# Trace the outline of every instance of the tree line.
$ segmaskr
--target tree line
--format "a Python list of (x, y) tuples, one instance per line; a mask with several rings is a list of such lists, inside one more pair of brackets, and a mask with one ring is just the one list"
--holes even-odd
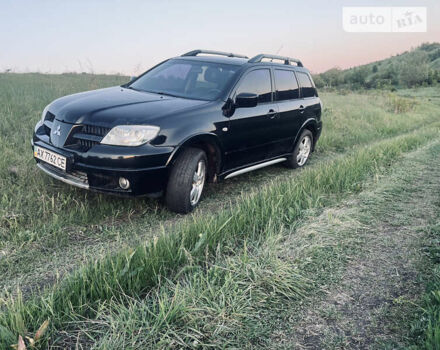
[(440, 43), (426, 43), (412, 50), (390, 58), (365, 65), (344, 70), (337, 68), (333, 68), (323, 73), (314, 75), (314, 82), (318, 88), (328, 88), (343, 87), (355, 89), (374, 89), (410, 88), (413, 87), (434, 85), (440, 83)]

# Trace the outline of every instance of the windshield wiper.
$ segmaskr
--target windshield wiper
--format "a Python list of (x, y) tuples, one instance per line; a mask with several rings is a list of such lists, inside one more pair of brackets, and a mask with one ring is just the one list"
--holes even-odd
[(156, 94), (163, 95), (174, 97), (182, 97), (180, 96), (171, 94), (166, 92), (160, 91), (153, 91), (151, 92)]
[(153, 91), (138, 89), (136, 89), (130, 86), (129, 86), (126, 88), (141, 92), (145, 92), (150, 93), (161, 95), (175, 97), (182, 98), (182, 96), (180, 96), (168, 93), (169, 92), (159, 91)]

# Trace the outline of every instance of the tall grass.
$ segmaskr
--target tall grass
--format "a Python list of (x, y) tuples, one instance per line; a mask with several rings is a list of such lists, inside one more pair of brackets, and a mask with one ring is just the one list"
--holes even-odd
[(163, 348), (243, 348), (256, 342), (263, 332), (269, 333), (270, 327), (262, 325), (260, 318), (267, 307), (278, 308), (288, 300), (303, 298), (305, 293), (310, 286), (310, 282), (298, 274), (294, 262), (278, 257), (282, 242), (280, 236), (273, 232), (267, 234), (265, 239), (253, 245), (250, 241), (233, 255), (223, 255), (218, 252), (213, 259), (207, 259), (203, 265), (190, 265), (174, 280), (165, 280), (144, 299), (126, 298), (121, 301), (112, 301), (99, 310), (95, 320), (77, 322), (78, 333), (72, 332), (70, 336), (77, 337), (85, 334), (94, 339), (99, 338), (92, 348), (113, 349), (121, 349), (129, 347), (140, 349)]
[(362, 188), (362, 182), (392, 163), (404, 153), (416, 148), (438, 134), (438, 127), (430, 130), (423, 130), (357, 150), (345, 157), (322, 163), (313, 168), (306, 169), (293, 179), (275, 183), (262, 189), (257, 193), (245, 197), (236, 205), (215, 215), (204, 217), (182, 224), (173, 232), (161, 235), (153, 241), (142, 245), (132, 250), (121, 252), (96, 261), (77, 271), (53, 289), (40, 296), (24, 302), (18, 297), (10, 297), (3, 305), (5, 312), (0, 315), (0, 329), (4, 340), (0, 344), (5, 346), (19, 334), (33, 332), (47, 319), (51, 319), (51, 335), (57, 328), (65, 327), (72, 315), (93, 318), (102, 304), (112, 300), (119, 300), (128, 296), (139, 296), (146, 295), (165, 278), (171, 279), (189, 266), (202, 264), (209, 257), (213, 257), (217, 254), (233, 253), (233, 247), (242, 247), (244, 242), (248, 240), (257, 241), (264, 238), (268, 233), (278, 231), (284, 225), (291, 225), (299, 218), (304, 210), (324, 206), (333, 200), (348, 193), (358, 191)]

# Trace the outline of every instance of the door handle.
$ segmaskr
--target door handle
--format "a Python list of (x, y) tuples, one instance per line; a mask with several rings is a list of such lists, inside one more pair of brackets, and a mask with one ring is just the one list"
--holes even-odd
[(278, 112), (273, 109), (270, 109), (267, 114), (271, 119), (275, 118), (275, 117), (277, 113)]
[(305, 107), (302, 105), (300, 105), (299, 108), (300, 113), (304, 113)]

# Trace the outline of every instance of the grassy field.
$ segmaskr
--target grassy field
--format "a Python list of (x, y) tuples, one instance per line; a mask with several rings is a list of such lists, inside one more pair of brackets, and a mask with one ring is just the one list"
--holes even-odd
[[(300, 329), (310, 329), (322, 319), (349, 318), (328, 296), (342, 280), (350, 291), (352, 262), (363, 261), (368, 251), (388, 244), (371, 239), (393, 228), (405, 227), (415, 240), (398, 239), (412, 248), (395, 258), (395, 250), (381, 250), (383, 255), (366, 260), (380, 267), (382, 275), (390, 274), (381, 259), (393, 258), (396, 264), (414, 255), (413, 271), (425, 271), (418, 285), (414, 274), (407, 280), (414, 284), (408, 303), (404, 297), (385, 298), (379, 305), (383, 313), (395, 315), (393, 322), (371, 312), (370, 323), (386, 324), (388, 328), (372, 327), (374, 338), (359, 337), (367, 344), (384, 347), (431, 345), (432, 350), (440, 347), (438, 262), (438, 183), (426, 187), (419, 201), (413, 201), (407, 185), (430, 183), (430, 179), (439, 177), (440, 129), (440, 88), (423, 88), (396, 92), (376, 91), (353, 93), (321, 92), (324, 107), (324, 131), (312, 161), (304, 171), (293, 171), (277, 166), (241, 176), (209, 187), (204, 200), (193, 216), (184, 217), (170, 213), (157, 200), (116, 198), (82, 191), (56, 182), (37, 171), (29, 148), (32, 129), (45, 105), (54, 99), (65, 94), (119, 84), (125, 81), (124, 77), (78, 75), (2, 74), (0, 78), (0, 286), (4, 291), (0, 301), (0, 347), (7, 348), (17, 342), (18, 336), (34, 338), (39, 327), (49, 320), (47, 329), (37, 342), (38, 347), (115, 349), (176, 348), (249, 348), (260, 347), (293, 348), (297, 343), (324, 348), (354, 348), (358, 345), (349, 334), (359, 325), (337, 329), (326, 324), (325, 333), (311, 340), (300, 334)], [(418, 212), (408, 207), (399, 207), (395, 214), (401, 220), (381, 227), (395, 211), (385, 205), (388, 191), (392, 200), (427, 209), (413, 229), (404, 223)], [(322, 216), (336, 211), (344, 207), (351, 214), (329, 224)], [(322, 303), (322, 315), (309, 315), (311, 302)], [(391, 285), (377, 283), (385, 293), (390, 292)], [(362, 286), (367, 290), (376, 287), (367, 283)], [(431, 252), (427, 259), (420, 251)], [(378, 213), (370, 218), (364, 213)]]

